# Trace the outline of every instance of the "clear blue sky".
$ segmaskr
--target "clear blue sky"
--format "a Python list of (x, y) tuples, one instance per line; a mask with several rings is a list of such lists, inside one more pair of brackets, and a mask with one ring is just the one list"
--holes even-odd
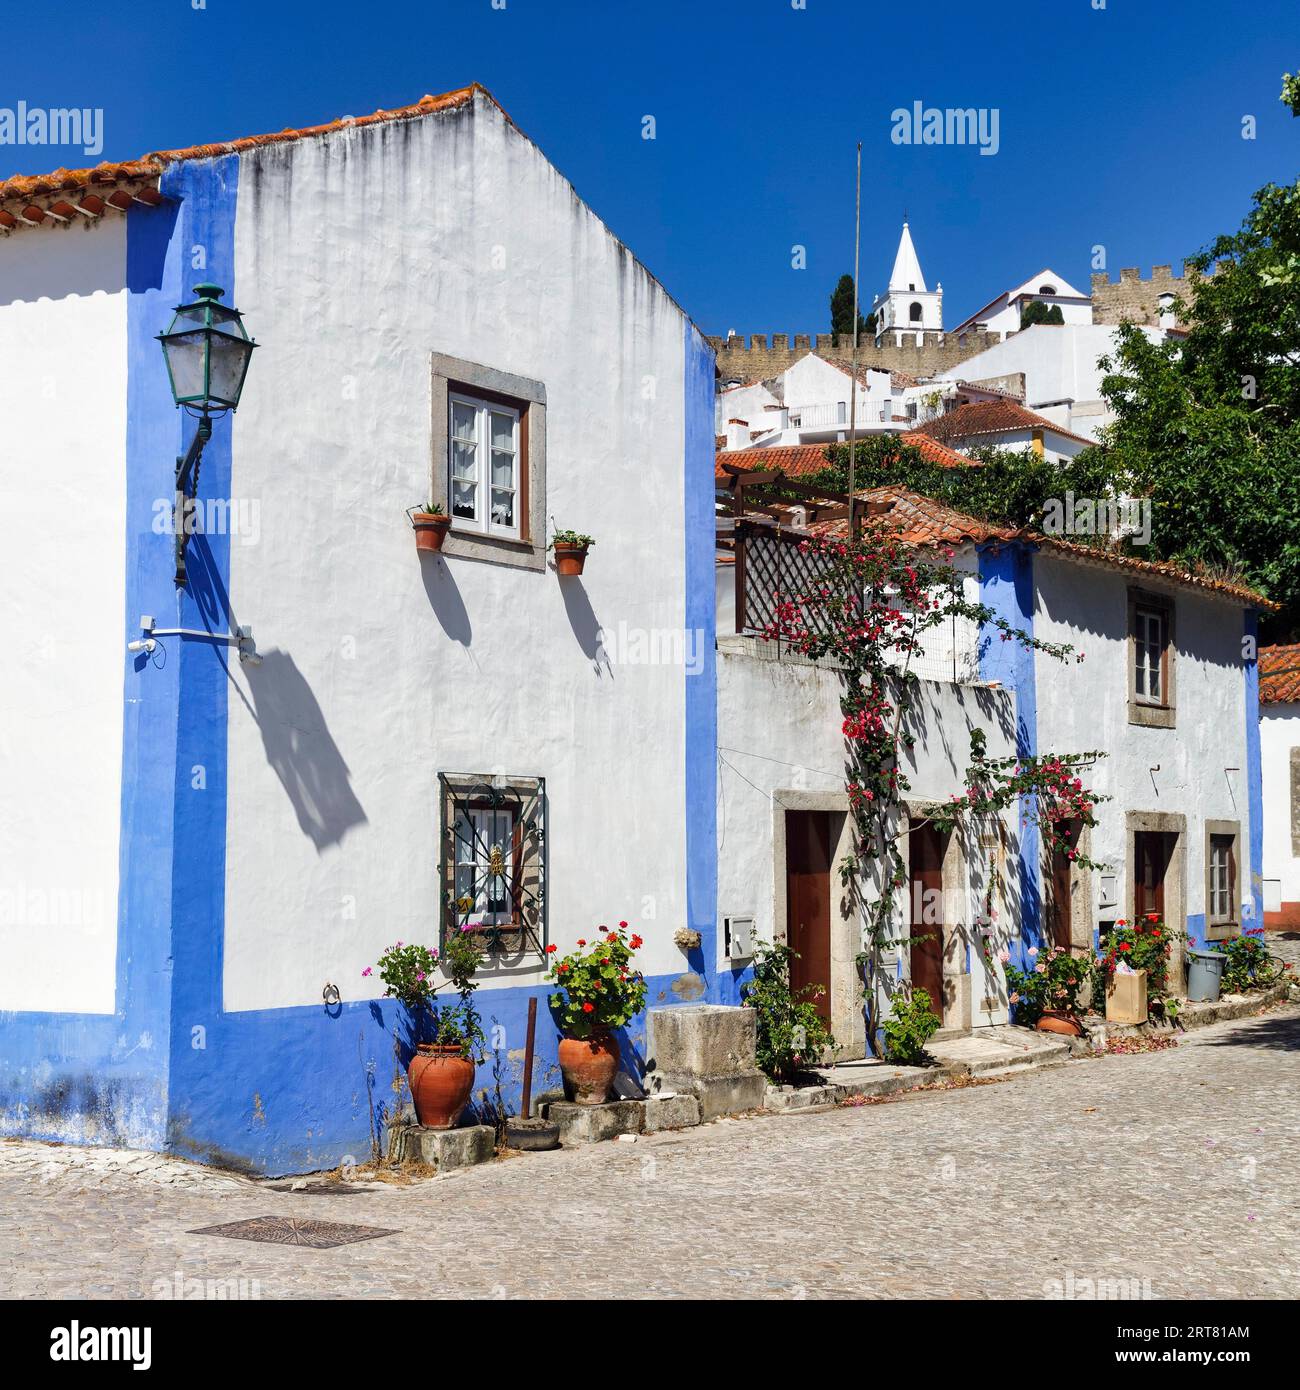
[[(906, 207), (927, 280), (943, 282), (948, 325), (1046, 265), (1086, 289), (1092, 245), (1106, 246), (1109, 269), (1174, 261), (1239, 223), (1254, 188), (1300, 172), (1300, 124), (1277, 101), (1282, 71), (1300, 68), (1300, 7), (1295, 0), (1252, 0), (1251, 4), (1093, 0), (930, 0), (924, 6), (813, 0), (619, 0), (459, 0), (261, 0), (47, 0), (7, 6), (0, 52), (0, 107), (103, 107), (106, 158), (298, 126), (401, 104), (480, 80), (707, 332), (814, 332), (827, 330), (829, 288), (851, 264), (854, 142), (864, 141), (862, 296), (884, 288)], [(1001, 150), (991, 158), (970, 147), (893, 145), (889, 113), (919, 100), (928, 106), (998, 108)], [(0, 147), (0, 176), (85, 165), (81, 150)], [(807, 269), (790, 268), (794, 244), (807, 247)], [(1245, 114), (1257, 116), (1257, 139), (1240, 138)], [(656, 117), (657, 139), (641, 139), (644, 115)]]

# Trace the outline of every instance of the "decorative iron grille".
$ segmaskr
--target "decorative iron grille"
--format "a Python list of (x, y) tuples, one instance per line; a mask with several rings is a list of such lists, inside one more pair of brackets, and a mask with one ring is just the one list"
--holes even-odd
[(440, 836), (441, 942), (444, 946), (449, 932), (471, 930), (484, 953), (501, 958), (544, 953), (547, 940), (546, 864), (547, 860), (545, 779), (481, 774), (440, 774)]

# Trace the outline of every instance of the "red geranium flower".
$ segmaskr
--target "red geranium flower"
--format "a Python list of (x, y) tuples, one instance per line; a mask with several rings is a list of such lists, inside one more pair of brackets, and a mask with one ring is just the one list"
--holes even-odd
[(556, 952), (557, 948), (556, 944), (549, 944), (546, 948), (547, 954)]
[(588, 1013), (594, 1011), (594, 1005), (590, 1002), (584, 1002), (583, 1006), (583, 1012)]
[(577, 944), (580, 947), (585, 947), (586, 943), (585, 939), (578, 939)]
[(628, 923), (625, 921), (620, 921), (619, 926), (620, 928), (625, 929), (628, 927)]

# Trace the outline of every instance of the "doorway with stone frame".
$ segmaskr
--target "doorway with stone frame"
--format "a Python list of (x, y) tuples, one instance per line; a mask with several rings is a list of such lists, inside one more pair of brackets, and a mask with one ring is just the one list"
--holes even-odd
[(972, 1027), (972, 982), (969, 970), (971, 894), (967, 856), (959, 831), (942, 831), (929, 819), (934, 803), (906, 801), (901, 804), (900, 849), (907, 868), (907, 893), (903, 917), (910, 944), (902, 951), (906, 974), (915, 986), (925, 987), (933, 1006), (944, 1022), (938, 1036), (966, 1034)]
[(1185, 994), (1185, 965), (1183, 935), (1187, 929), (1186, 856), (1186, 818), (1181, 813), (1128, 811), (1125, 820), (1125, 898), (1128, 921), (1134, 922), (1147, 913), (1156, 912), (1172, 930), (1167, 980), (1169, 990), (1176, 995)]

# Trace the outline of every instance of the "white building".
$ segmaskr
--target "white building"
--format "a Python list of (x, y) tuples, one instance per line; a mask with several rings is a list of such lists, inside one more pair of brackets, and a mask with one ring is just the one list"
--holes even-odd
[[(652, 1004), (737, 998), (716, 946), (711, 353), (687, 317), (480, 86), (365, 118), (0, 186), (0, 397), (11, 455), (0, 498), (0, 529), (11, 577), (0, 626), (11, 659), (0, 677), (0, 1130), (54, 1138), (156, 1148), (274, 1173), (331, 1167), (366, 1152), (400, 1075), (401, 1013), (362, 972), (396, 939), (432, 944), (461, 921), (454, 899), (470, 891), (469, 921), (504, 952), (487, 960), (478, 999), (493, 1046), (478, 1083), (509, 1103), (519, 1086), (527, 1000), (541, 998), (537, 1090), (553, 1083), (556, 1030), (546, 1014), (542, 950), (625, 918), (643, 935)], [(187, 586), (175, 587), (171, 514), (175, 463), (195, 428), (173, 405), (157, 335), (197, 281), (220, 283), (259, 342), (237, 417), (218, 420), (202, 461), (198, 496), (215, 523), (189, 542)], [(559, 580), (546, 559), (550, 520), (597, 537), (583, 578)], [(455, 516), (442, 556), (418, 555), (405, 510), (432, 498)], [(672, 940), (678, 928), (699, 930), (704, 946), (688, 957)], [(507, 892), (488, 860), (503, 845), (513, 866)]]
[(1264, 813), (1263, 882), (1265, 925), (1277, 928), (1300, 929), (1300, 643), (1259, 649), (1260, 729)]
[(802, 443), (809, 444), (847, 440), (852, 425), (860, 434), (888, 432), (899, 428), (898, 404), (910, 376), (877, 368), (859, 368), (855, 385), (852, 370), (810, 352), (774, 377), (767, 380), (726, 386), (718, 392), (715, 407), (715, 433), (726, 438), (728, 448), (767, 447)]
[[(910, 879), (893, 918), (904, 936), (922, 885), (942, 886), (943, 931), (894, 949), (886, 968), (927, 987), (951, 1030), (1005, 1022), (1007, 997), (999, 952), (1023, 968), (1029, 947), (1051, 944), (1089, 951), (1118, 919), (1155, 911), (1200, 942), (1228, 937), (1260, 919), (1261, 802), (1255, 666), (1241, 656), (1263, 599), (1239, 586), (1194, 578), (1175, 569), (1042, 536), (1012, 535), (897, 488), (881, 488), (864, 499), (887, 504), (909, 542), (932, 554), (942, 548), (965, 577), (966, 596), (1037, 640), (1068, 644), (1084, 658), (1064, 661), (963, 622), (930, 633), (918, 663), (917, 745), (905, 758), (911, 786), (900, 827)], [(727, 937), (788, 940), (802, 955), (797, 982), (823, 985), (830, 1024), (851, 1057), (865, 1046), (856, 959), (864, 940), (838, 872), (851, 843), (837, 674), (765, 639), (773, 591), (798, 592), (808, 581), (800, 568), (801, 515), (788, 507), (781, 528), (760, 513), (738, 527), (722, 513), (718, 550), (719, 818), (718, 916)], [(1036, 824), (1015, 815), (946, 836), (909, 831), (909, 819), (964, 788), (972, 727), (986, 730), (990, 755), (1099, 754), (1085, 778), (1100, 800), (1094, 827), (1073, 826), (1074, 845), (1104, 868), (1094, 872), (1046, 850)], [(1182, 982), (1182, 947), (1173, 955), (1172, 983)], [(990, 902), (997, 914), (985, 935), (980, 917)]]
[(1023, 283), (1005, 290), (980, 309), (950, 330), (951, 335), (958, 338), (973, 328), (983, 328), (993, 333), (1014, 333), (1020, 331), (1023, 313), (1029, 304), (1038, 301), (1050, 307), (1059, 305), (1064, 325), (1092, 323), (1091, 297), (1075, 288), (1048, 267)]
[(1089, 446), (1090, 441), (1007, 397), (967, 401), (919, 424), (916, 430), (962, 453), (983, 447), (1012, 451), (1029, 449), (1055, 463), (1071, 458)]
[[(1100, 389), (1105, 374), (1099, 365), (1102, 358), (1114, 354), (1117, 329), (1112, 325), (1068, 322), (1063, 326), (1033, 325), (963, 361), (958, 367), (939, 374), (952, 381), (979, 381), (1023, 377), (1023, 405), (1074, 434), (1095, 442), (1101, 429), (1113, 419)], [(1161, 330), (1143, 327), (1141, 331), (1153, 342), (1165, 337)]]
[(934, 291), (928, 290), (908, 225), (905, 220), (886, 292), (877, 296), (872, 305), (876, 316), (875, 341), (877, 345), (886, 344), (901, 345), (909, 342), (920, 343), (924, 341), (924, 332), (942, 332), (942, 285), (937, 283)]

